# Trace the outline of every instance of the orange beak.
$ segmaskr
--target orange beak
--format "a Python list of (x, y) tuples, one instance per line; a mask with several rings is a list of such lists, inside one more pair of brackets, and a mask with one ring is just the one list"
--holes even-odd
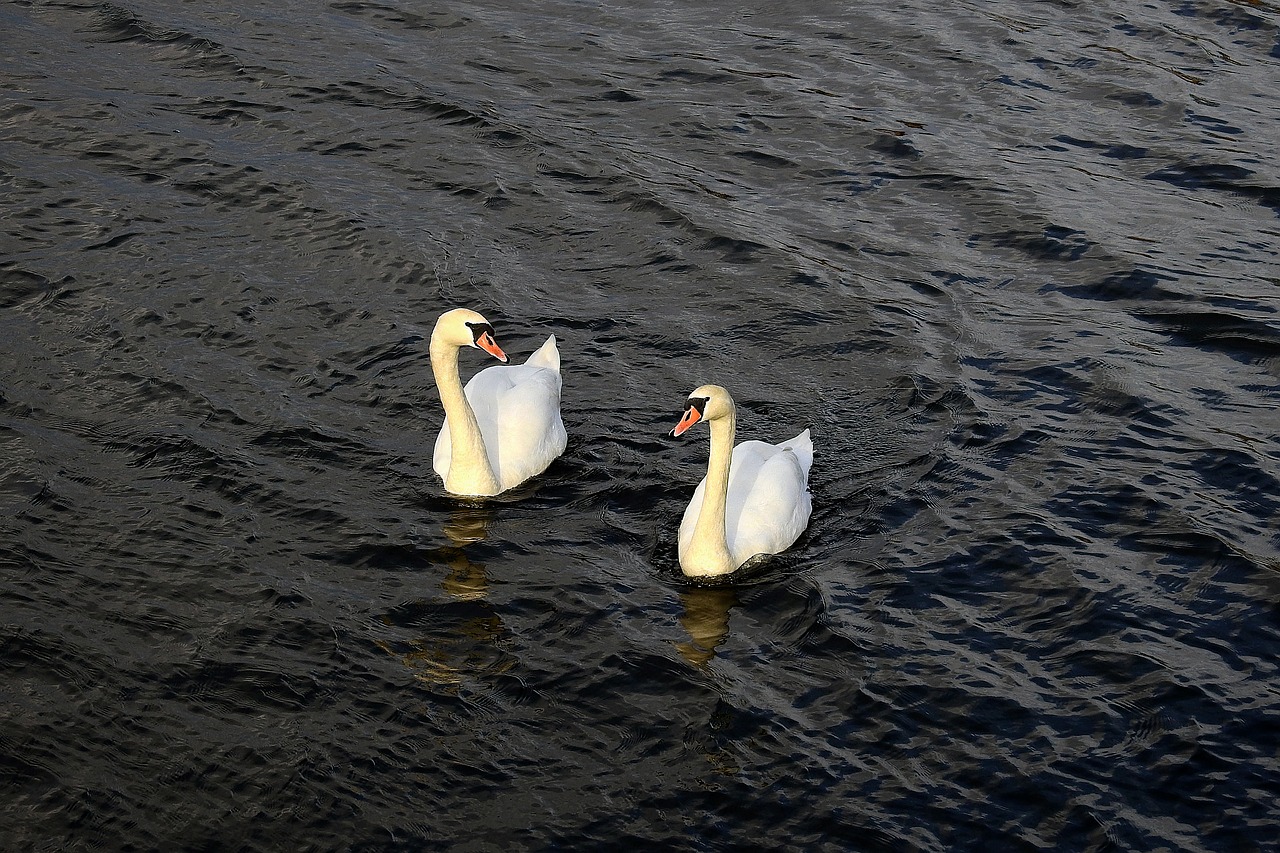
[(499, 360), (503, 363), (507, 363), (508, 357), (498, 344), (491, 334), (485, 332), (476, 340), (476, 344), (485, 351)]
[(701, 415), (692, 404), (684, 412), (682, 418), (670, 434), (674, 437), (679, 437), (701, 419)]

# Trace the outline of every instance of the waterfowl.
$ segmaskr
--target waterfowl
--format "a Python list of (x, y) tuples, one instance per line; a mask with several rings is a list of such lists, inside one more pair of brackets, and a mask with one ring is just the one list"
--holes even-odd
[(679, 563), (685, 576), (705, 578), (729, 574), (757, 555), (777, 554), (791, 546), (806, 529), (813, 506), (806, 482), (814, 458), (809, 429), (778, 445), (750, 439), (734, 447), (736, 408), (728, 391), (719, 385), (703, 385), (690, 394), (682, 418), (671, 433), (678, 437), (697, 423), (705, 421), (711, 434), (708, 473), (698, 485), (682, 518), (678, 539)]
[(521, 365), (493, 366), (478, 372), (463, 388), (458, 371), (458, 351), (464, 347), (480, 348), (507, 365), (508, 357), (498, 344), (493, 327), (481, 314), (461, 307), (441, 314), (432, 332), (429, 351), (433, 373), (446, 417), (434, 447), (433, 466), (448, 492), (461, 496), (494, 496), (544, 471), (564, 450), (568, 439), (559, 409), (562, 384), (559, 355), (554, 334)]

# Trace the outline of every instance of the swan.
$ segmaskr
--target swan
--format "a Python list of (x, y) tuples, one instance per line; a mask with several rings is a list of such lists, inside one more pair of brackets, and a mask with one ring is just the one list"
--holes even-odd
[(710, 431), (710, 455), (707, 474), (698, 485), (682, 518), (678, 539), (679, 563), (684, 574), (691, 577), (713, 577), (731, 573), (756, 555), (777, 554), (792, 545), (806, 529), (813, 508), (807, 481), (813, 458), (813, 447), (808, 428), (790, 440), (775, 445), (753, 440), (733, 446), (736, 424), (736, 409), (728, 390), (716, 385), (704, 385), (691, 392), (682, 417), (670, 435), (679, 437), (699, 421), (706, 421)]
[(433, 466), (448, 492), (461, 496), (494, 496), (545, 470), (566, 448), (567, 436), (560, 412), (561, 379), (559, 355), (554, 334), (521, 365), (489, 367), (474, 375), (463, 389), (458, 370), (458, 353), (461, 347), (480, 348), (505, 364), (509, 359), (497, 343), (492, 325), (479, 313), (462, 307), (441, 314), (433, 330), (428, 351), (445, 418), (434, 447)]

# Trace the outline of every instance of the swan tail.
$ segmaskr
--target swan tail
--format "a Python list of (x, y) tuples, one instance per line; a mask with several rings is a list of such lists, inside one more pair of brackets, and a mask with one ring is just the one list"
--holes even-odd
[(560, 359), (555, 336), (551, 334), (542, 346), (527, 359), (526, 364), (530, 366), (546, 368), (558, 373), (560, 372)]
[(780, 448), (794, 452), (799, 462), (806, 481), (813, 461), (814, 453), (813, 444), (809, 429), (805, 429), (801, 433), (789, 440), (782, 442), (778, 445)]

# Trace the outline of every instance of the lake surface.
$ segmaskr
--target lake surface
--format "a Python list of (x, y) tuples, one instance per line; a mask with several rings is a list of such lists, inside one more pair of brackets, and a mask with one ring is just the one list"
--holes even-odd
[[(1240, 0), (840, 4), (275, 2), (0, 3), (0, 520), (0, 848), (7, 850), (345, 850), (1264, 851), (1280, 824), (1280, 5)], [(430, 466), (441, 415), (426, 350), (436, 316), (457, 305), (483, 311), (517, 362), (555, 333), (563, 356), (568, 450), (544, 475), (491, 502), (450, 499)], [(706, 381), (726, 385), (738, 401), (738, 437), (777, 441), (812, 428), (814, 519), (795, 549), (724, 587), (685, 584), (675, 561), (675, 527), (707, 461), (706, 431), (669, 439), (689, 391)], [(489, 362), (464, 350), (463, 378)]]

